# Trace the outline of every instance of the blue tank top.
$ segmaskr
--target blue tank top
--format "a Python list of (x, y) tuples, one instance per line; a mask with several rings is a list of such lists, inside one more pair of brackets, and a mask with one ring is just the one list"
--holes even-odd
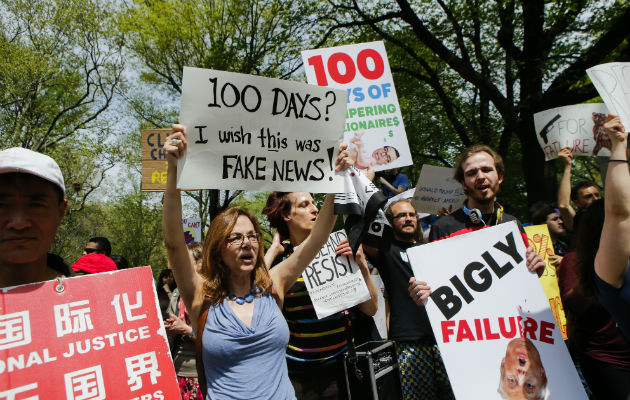
[(279, 309), (273, 296), (268, 294), (256, 298), (254, 302), (254, 311), (250, 328), (237, 317), (226, 300), (220, 304), (209, 308), (202, 338), (203, 348), (202, 356), (208, 388), (207, 400), (231, 399), (295, 399), (295, 393), (288, 376), (285, 351), (289, 338), (289, 332), (287, 324)]

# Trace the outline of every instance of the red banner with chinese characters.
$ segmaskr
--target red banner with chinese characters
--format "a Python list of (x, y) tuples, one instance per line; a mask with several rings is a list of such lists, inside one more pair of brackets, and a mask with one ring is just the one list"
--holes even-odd
[(62, 399), (77, 400), (118, 399), (141, 400), (177, 399), (180, 395), (164, 329), (157, 304), (152, 273), (149, 266), (119, 271), (26, 285), (0, 290), (0, 399)]

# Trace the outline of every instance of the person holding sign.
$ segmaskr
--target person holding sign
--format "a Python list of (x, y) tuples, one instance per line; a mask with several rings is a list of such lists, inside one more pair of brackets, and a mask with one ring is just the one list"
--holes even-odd
[[(318, 320), (304, 280), (301, 276), (290, 288), (285, 299), (282, 311), (288, 323), (291, 334), (286, 353), (289, 375), (298, 399), (346, 399), (346, 390), (343, 360), (343, 355), (347, 348), (347, 341), (350, 336), (346, 310)], [(304, 192), (272, 192), (269, 196), (263, 212), (267, 217), (271, 226), (277, 230), (273, 238), (273, 243), (265, 255), (266, 264), (274, 270), (281, 261), (288, 259), (312, 232), (319, 211), (310, 193)], [(360, 249), (355, 258), (371, 296), (370, 299), (358, 305), (359, 310), (370, 317), (377, 312), (378, 292), (372, 281), (365, 257)], [(289, 243), (285, 245), (283, 239), (287, 239)]]
[(389, 322), (389, 338), (395, 341), (403, 400), (422, 399), (453, 399), (454, 397), (450, 383), (432, 331), (426, 310), (415, 303), (407, 292), (413, 273), (406, 253), (408, 249), (421, 244), (417, 239), (418, 229), (417, 213), (410, 199), (397, 200), (386, 210), (385, 215), (392, 226), (393, 240), (384, 242), (377, 248), (364, 245), (365, 252), (378, 269), (384, 284), (390, 311)]
[(628, 169), (626, 152), (628, 133), (617, 116), (609, 116), (609, 121), (603, 126), (612, 142), (612, 147), (606, 180), (605, 216), (599, 246), (593, 261), (595, 270), (595, 290), (599, 301), (612, 315), (626, 339), (630, 340), (630, 271), (628, 267), (628, 260), (630, 256), (630, 174)]
[(57, 163), (51, 157), (26, 149), (16, 147), (0, 151), (0, 287), (6, 287), (51, 280), (57, 277), (73, 275), (72, 269), (58, 256), (48, 253), (64, 215), (67, 204), (63, 175)]
[[(196, 274), (185, 243), (181, 219), (181, 197), (176, 187), (177, 161), (185, 154), (187, 147), (184, 126), (175, 124), (164, 147), (168, 162), (168, 179), (164, 200), (163, 223), (164, 238), (169, 262), (173, 269), (180, 293), (193, 325), (198, 327), (198, 355), (202, 361), (196, 364), (204, 369), (199, 374), (200, 383), (206, 397), (232, 399), (294, 399), (295, 394), (287, 373), (285, 350), (289, 337), (288, 327), (280, 311), (287, 291), (308, 265), (327, 240), (335, 221), (333, 210), (333, 195), (328, 194), (310, 234), (292, 256), (269, 271), (265, 267), (260, 227), (255, 217), (243, 208), (230, 207), (213, 219), (204, 243), (201, 273)], [(337, 172), (352, 164), (342, 144), (335, 164)]]
[[(585, 208), (576, 218), (576, 254), (570, 253), (563, 261), (559, 270), (559, 282), (562, 298), (568, 318), (569, 336), (575, 347), (584, 376), (596, 399), (626, 399), (630, 393), (630, 341), (628, 335), (628, 300), (630, 289), (627, 266), (630, 250), (630, 175), (625, 164), (627, 136), (617, 118), (610, 118), (604, 127), (612, 142), (612, 153), (606, 177), (606, 199), (597, 200)], [(625, 305), (623, 298), (625, 292)]]
[[(430, 241), (439, 240), (466, 233), (505, 222), (516, 221), (526, 245), (528, 241), (521, 224), (515, 217), (504, 212), (503, 207), (495, 200), (504, 176), (504, 165), (501, 156), (488, 146), (484, 145), (473, 145), (460, 154), (456, 161), (454, 178), (460, 183), (467, 197), (464, 203), (463, 207), (441, 218), (432, 226), (429, 236)], [(527, 249), (527, 265), (530, 271), (536, 271), (539, 276), (544, 272), (545, 262), (530, 245)]]
[(560, 212), (566, 228), (571, 232), (574, 228), (574, 218), (576, 214), (575, 209), (571, 206), (570, 201), (577, 207), (578, 211), (584, 208), (593, 202), (601, 198), (598, 186), (593, 181), (583, 181), (579, 182), (571, 189), (571, 173), (573, 154), (570, 148), (564, 147), (558, 153), (558, 157), (562, 162), (564, 166), (563, 173), (558, 189), (558, 208)]

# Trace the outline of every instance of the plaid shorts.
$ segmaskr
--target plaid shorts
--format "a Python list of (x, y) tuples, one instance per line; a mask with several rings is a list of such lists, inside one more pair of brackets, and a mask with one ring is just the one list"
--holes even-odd
[(408, 400), (455, 399), (439, 350), (437, 345), (430, 345), (420, 344), (416, 342), (396, 342), (395, 344), (398, 360), (403, 400)]

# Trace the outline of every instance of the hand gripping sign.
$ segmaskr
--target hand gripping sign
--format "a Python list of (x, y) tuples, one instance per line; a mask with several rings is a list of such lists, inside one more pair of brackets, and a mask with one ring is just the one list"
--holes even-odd
[(369, 292), (359, 267), (352, 256), (336, 255), (336, 246), (343, 240), (347, 238), (345, 231), (341, 230), (332, 233), (325, 244), (302, 274), (302, 278), (311, 298), (317, 317), (320, 319), (346, 309), (370, 299)]
[(151, 269), (147, 266), (120, 271), (19, 286), (0, 290), (0, 399), (68, 399), (75, 400), (120, 399), (151, 400), (179, 398), (180, 394), (157, 302)]
[(433, 289), (425, 307), (452, 386), (457, 399), (587, 399), (585, 393), (546, 297), (535, 273), (529, 272), (525, 264), (525, 246), (516, 222), (512, 221), (488, 228), (406, 250), (416, 278), (427, 283)]
[(347, 94), (342, 91), (294, 82), (248, 75), (196, 68), (184, 67), (183, 76), (180, 121), (187, 129), (188, 151), (178, 164), (177, 188), (194, 189), (228, 189), (306, 191), (324, 193), (333, 193), (343, 190), (343, 181), (335, 175), (335, 160), (342, 136)]
[(615, 62), (598, 65), (586, 70), (592, 82), (611, 113), (619, 116), (622, 123), (627, 131), (630, 131), (630, 62)]
[(344, 134), (344, 141), (349, 144), (349, 152), (355, 160), (355, 166), (360, 169), (366, 169), (371, 164), (376, 171), (397, 168), (412, 164), (412, 161), (402, 117), (387, 56), (383, 42), (374, 42), (328, 48), (303, 51), (302, 55), (308, 83), (346, 90), (348, 95)]

